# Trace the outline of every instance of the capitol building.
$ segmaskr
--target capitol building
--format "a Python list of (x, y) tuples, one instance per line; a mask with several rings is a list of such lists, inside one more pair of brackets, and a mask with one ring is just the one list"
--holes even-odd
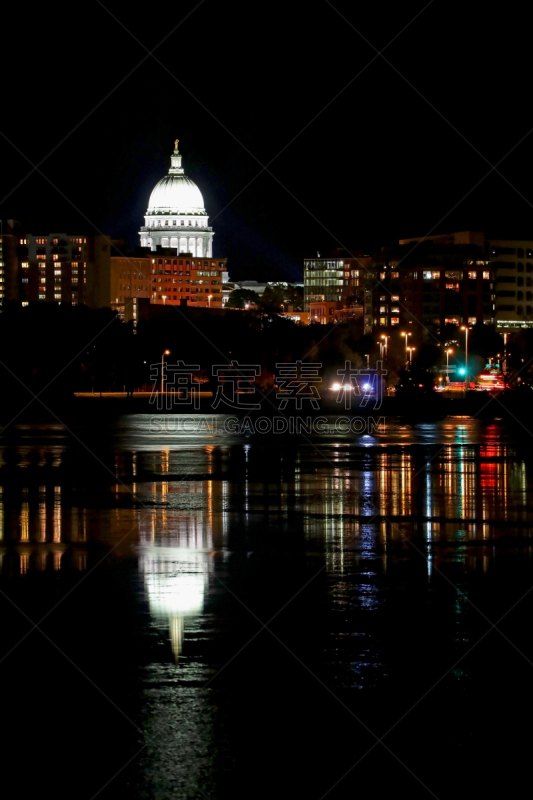
[(145, 224), (139, 231), (141, 247), (146, 247), (153, 251), (159, 246), (166, 248), (175, 248), (177, 253), (188, 253), (197, 258), (212, 258), (212, 249), (213, 231), (208, 225), (208, 219), (202, 195), (196, 184), (185, 175), (181, 156), (178, 149), (178, 142), (176, 138), (174, 151), (171, 156), (171, 165), (167, 175), (158, 182), (152, 191), (145, 217)]

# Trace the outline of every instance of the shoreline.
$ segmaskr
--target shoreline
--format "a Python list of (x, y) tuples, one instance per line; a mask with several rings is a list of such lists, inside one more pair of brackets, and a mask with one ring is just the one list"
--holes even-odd
[(12, 402), (0, 402), (0, 428), (7, 428), (12, 423), (31, 423), (79, 420), (85, 418), (95, 420), (113, 418), (131, 414), (141, 414), (151, 417), (198, 416), (221, 417), (234, 416), (240, 418), (248, 416), (252, 419), (260, 417), (308, 418), (315, 419), (325, 416), (372, 418), (388, 417), (403, 418), (408, 422), (427, 421), (457, 417), (479, 418), (485, 420), (530, 421), (532, 394), (508, 391), (492, 396), (488, 393), (470, 392), (465, 396), (451, 398), (440, 395), (427, 395), (416, 397), (385, 397), (377, 407), (371, 398), (364, 407), (356, 401), (347, 409), (340, 403), (328, 398), (322, 400), (318, 409), (314, 409), (309, 401), (304, 400), (299, 410), (294, 402), (289, 402), (284, 410), (280, 410), (274, 394), (270, 397), (258, 395), (257, 400), (259, 408), (251, 410), (245, 407), (232, 408), (221, 403), (216, 409), (212, 408), (213, 398), (211, 393), (203, 393), (197, 408), (178, 402), (167, 408), (157, 408), (157, 402), (150, 402), (151, 393), (137, 393), (128, 398), (125, 393), (81, 394), (64, 397), (42, 395), (42, 404), (39, 398), (22, 403), (19, 398)]

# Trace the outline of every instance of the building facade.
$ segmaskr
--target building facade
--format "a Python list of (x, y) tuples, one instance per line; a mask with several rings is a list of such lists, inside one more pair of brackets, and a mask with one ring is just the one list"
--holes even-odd
[(127, 319), (137, 320), (136, 307), (139, 299), (146, 299), (153, 305), (188, 305), (199, 308), (223, 308), (223, 274), (226, 269), (226, 259), (198, 259), (189, 254), (176, 254), (173, 250), (160, 248), (158, 253), (149, 256), (137, 257), (111, 257), (111, 307)]
[(495, 276), (495, 322), (497, 330), (510, 331), (525, 328), (533, 327), (533, 240), (502, 240), (490, 239), (488, 243), (488, 253), (492, 269)]
[(189, 254), (182, 253), (177, 257), (175, 253), (163, 255), (159, 253), (150, 259), (151, 286), (150, 303), (160, 305), (185, 304), (200, 308), (222, 308), (222, 296), (223, 274), (227, 269), (227, 259), (200, 259)]
[(368, 269), (371, 263), (371, 258), (365, 255), (346, 257), (340, 255), (328, 258), (304, 259), (304, 310), (309, 311), (311, 303), (335, 303), (345, 307), (362, 304), (364, 299), (364, 293), (368, 278)]
[(0, 237), (2, 253), (0, 269), (0, 301), (20, 303), (23, 307), (38, 301), (88, 305), (91, 309), (109, 305), (109, 266), (111, 243), (106, 236), (71, 235), (66, 233), (53, 233), (36, 235), (22, 232), (19, 224), (11, 221), (3, 225)]
[(185, 175), (181, 156), (178, 149), (178, 140), (176, 140), (168, 174), (158, 182), (151, 193), (145, 218), (145, 224), (139, 231), (141, 247), (156, 251), (158, 247), (171, 248), (177, 253), (189, 253), (195, 258), (212, 258), (213, 250), (212, 246), (214, 233), (209, 225), (202, 195), (197, 185)]
[(494, 277), (483, 233), (468, 231), (433, 237), (428, 241), (422, 238), (400, 240), (398, 246), (383, 249), (373, 262), (375, 283), (368, 301), (372, 310), (372, 328), (380, 332), (398, 327), (413, 326), (419, 328), (421, 333), (442, 330), (448, 325), (493, 324), (495, 319)]

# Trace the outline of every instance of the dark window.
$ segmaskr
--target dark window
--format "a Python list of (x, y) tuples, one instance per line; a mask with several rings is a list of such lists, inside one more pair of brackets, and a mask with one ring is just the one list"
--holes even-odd
[(519, 276), (517, 279), (517, 285), (519, 286), (523, 286), (524, 284), (524, 278)]
[(517, 266), (518, 272), (522, 272), (524, 271), (524, 267), (523, 263), (519, 262), (518, 261)]
[(499, 311), (514, 311), (514, 306), (512, 305), (498, 305), (496, 310)]
[(533, 300), (533, 293), (529, 291), (527, 292), (526, 293), (526, 300), (530, 301)]
[(517, 294), (517, 299), (518, 301), (522, 301), (524, 299), (524, 295), (523, 291), (518, 291)]
[(491, 254), (494, 255), (514, 255), (516, 252), (516, 248), (494, 247), (491, 250)]
[(517, 257), (519, 258), (523, 258), (524, 256), (524, 251), (522, 248), (518, 248), (517, 251)]
[(531, 315), (533, 310), (532, 308), (533, 307), (529, 305), (527, 306), (526, 307), (526, 313), (529, 317)]
[(529, 263), (527, 263), (526, 266), (526, 271), (529, 273), (533, 271), (533, 264)]

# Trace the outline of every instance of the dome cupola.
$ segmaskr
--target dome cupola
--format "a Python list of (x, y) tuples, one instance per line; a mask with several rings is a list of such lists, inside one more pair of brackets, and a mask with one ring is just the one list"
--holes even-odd
[(178, 140), (176, 140), (174, 152), (171, 157), (171, 166), (167, 175), (157, 183), (151, 194), (147, 211), (148, 215), (164, 213), (171, 214), (206, 214), (202, 195), (196, 184), (183, 173), (182, 158), (178, 150)]

